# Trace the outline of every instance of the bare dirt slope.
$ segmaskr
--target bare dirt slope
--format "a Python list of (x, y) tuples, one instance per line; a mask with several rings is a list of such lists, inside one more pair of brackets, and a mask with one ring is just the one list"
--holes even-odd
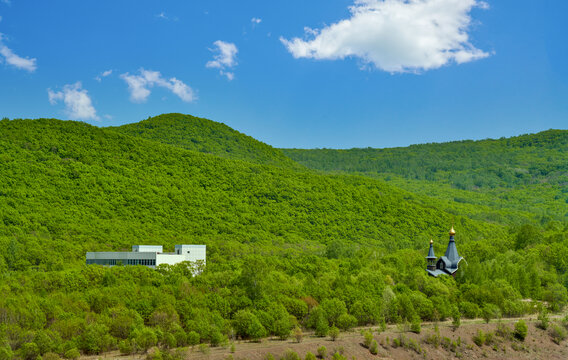
[[(494, 322), (487, 324), (477, 321), (472, 321), (462, 324), (455, 332), (449, 323), (439, 323), (437, 334), (432, 324), (425, 324), (420, 334), (402, 331), (396, 327), (390, 327), (384, 332), (378, 334), (375, 328), (360, 328), (354, 331), (343, 333), (334, 342), (329, 338), (320, 338), (307, 334), (299, 344), (292, 338), (286, 340), (266, 339), (259, 343), (239, 341), (234, 343), (234, 353), (229, 346), (213, 348), (203, 351), (196, 347), (183, 352), (184, 359), (193, 360), (236, 360), (264, 360), (270, 352), (277, 360), (289, 349), (298, 353), (302, 360), (308, 351), (317, 355), (317, 349), (324, 345), (327, 350), (327, 359), (331, 359), (334, 352), (340, 352), (348, 359), (413, 359), (523, 359), (564, 360), (568, 359), (568, 339), (557, 344), (553, 342), (550, 332), (537, 328), (535, 319), (527, 319), (528, 334), (524, 342), (514, 339), (512, 334), (515, 321)], [(374, 339), (378, 342), (378, 354), (374, 355), (363, 345), (364, 339), (362, 330), (373, 330)], [(480, 347), (474, 343), (473, 338), (480, 329), (484, 334), (491, 333), (493, 339)], [(116, 352), (93, 358), (134, 359), (144, 359), (147, 355), (142, 354), (121, 356)], [(505, 334), (508, 328), (510, 335)], [(499, 326), (504, 332), (499, 330)]]

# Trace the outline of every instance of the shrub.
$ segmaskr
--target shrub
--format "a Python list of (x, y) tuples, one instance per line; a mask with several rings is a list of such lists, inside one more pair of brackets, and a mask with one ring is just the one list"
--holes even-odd
[(353, 316), (346, 313), (344, 313), (338, 317), (337, 322), (337, 327), (345, 331), (349, 330), (357, 324), (357, 319)]
[(122, 355), (128, 355), (132, 354), (134, 349), (133, 348), (132, 343), (128, 340), (121, 340), (118, 344), (119, 350)]
[(417, 334), (420, 334), (421, 330), (421, 322), (419, 317), (417, 317), (413, 319), (413, 320), (410, 327), (410, 331)]
[(537, 323), (537, 327), (538, 327), (543, 330), (547, 330), (549, 325), (549, 317), (547, 309), (543, 307), (539, 312), (538, 318), (537, 318), (539, 322)]
[(146, 360), (162, 360), (162, 353), (159, 348), (154, 346), (148, 350)]
[(364, 346), (367, 348), (369, 348), (374, 338), (373, 337), (372, 333), (369, 331), (365, 331), (364, 334)]
[(563, 340), (565, 340), (567, 336), (566, 331), (564, 328), (556, 324), (553, 324), (549, 331), (550, 335), (552, 339), (556, 344), (560, 344)]
[(208, 344), (207, 344), (204, 343), (199, 345), (199, 350), (202, 354), (207, 355), (211, 352), (210, 348)]
[(334, 326), (333, 326), (329, 329), (328, 334), (333, 342), (334, 341), (339, 337), (339, 333), (340, 333), (338, 328)]
[(235, 353), (236, 349), (235, 350), (235, 345), (233, 342), (230, 347), (230, 351), (231, 353)]
[(291, 349), (287, 349), (283, 355), (280, 359), (283, 360), (301, 360), (300, 356), (296, 352)]
[(0, 360), (11, 360), (13, 357), (13, 353), (10, 347), (8, 346), (0, 346)]
[(188, 344), (193, 346), (199, 344), (200, 342), (200, 335), (195, 331), (190, 331), (187, 335), (187, 342)]
[(339, 352), (335, 352), (332, 357), (332, 360), (347, 360), (345, 356), (344, 356)]
[(64, 355), (65, 358), (71, 360), (75, 360), (79, 358), (80, 357), (80, 353), (77, 348), (74, 348), (67, 350)]
[(483, 307), (482, 311), (482, 315), (486, 323), (489, 323), (491, 319), (497, 319), (501, 318), (501, 312), (499, 308), (496, 305), (492, 304), (487, 304)]
[(305, 356), (305, 359), (303, 360), (316, 360), (316, 356), (312, 353), (308, 351)]
[(528, 332), (528, 328), (524, 320), (520, 320), (515, 324), (514, 329), (515, 327), (514, 334), (515, 338), (516, 338), (521, 341), (524, 341), (526, 337)]
[(318, 358), (319, 357), (321, 359), (325, 358), (327, 355), (327, 350), (325, 346), (322, 346), (317, 349)]
[(474, 335), (472, 339), (475, 344), (481, 347), (485, 342), (486, 340), (485, 335), (482, 330), (478, 330), (476, 335)]
[(303, 339), (303, 333), (300, 327), (295, 327), (293, 331), (293, 336), (297, 343), (300, 343)]
[(268, 353), (264, 356), (264, 360), (275, 360), (274, 356), (270, 353)]
[[(52, 352), (48, 352), (44, 354), (42, 358), (44, 360), (60, 360), (60, 356), (57, 354)], [(1, 355), (0, 358), (1, 360)]]
[(378, 353), (378, 345), (376, 340), (373, 340), (369, 348), (370, 353), (374, 355), (377, 355)]
[(20, 355), (23, 360), (36, 360), (36, 359), (40, 354), (39, 347), (33, 342), (27, 342), (29, 343), (25, 343), (19, 348)]

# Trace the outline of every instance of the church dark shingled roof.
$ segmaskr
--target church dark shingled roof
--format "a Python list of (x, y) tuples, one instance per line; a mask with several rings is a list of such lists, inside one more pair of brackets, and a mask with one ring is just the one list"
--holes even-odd
[[(448, 275), (454, 275), (457, 270), (458, 270), (458, 266), (463, 257), (460, 256), (457, 250), (454, 237), (455, 235), (455, 231), (452, 227), (449, 233), (450, 237), (449, 243), (444, 256), (440, 257), (436, 263), (434, 270), (429, 266), (426, 271), (431, 275), (435, 277), (443, 274)], [(428, 256), (425, 258), (429, 261), (436, 259), (434, 253), (432, 241), (431, 240)]]

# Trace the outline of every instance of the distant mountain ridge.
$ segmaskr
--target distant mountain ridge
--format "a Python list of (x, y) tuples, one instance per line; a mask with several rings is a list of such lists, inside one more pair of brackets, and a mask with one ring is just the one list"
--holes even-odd
[(125, 134), (180, 147), (185, 149), (208, 153), (227, 158), (249, 161), (261, 164), (267, 164), (281, 166), (297, 166), (297, 164), (284, 155), (282, 151), (239, 132), (224, 124), (207, 119), (176, 113), (158, 115), (139, 122), (111, 128), (116, 131)]

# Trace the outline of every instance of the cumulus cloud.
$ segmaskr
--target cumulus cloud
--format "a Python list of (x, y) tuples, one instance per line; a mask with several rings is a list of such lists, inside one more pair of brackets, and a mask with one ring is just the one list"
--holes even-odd
[(65, 85), (62, 91), (55, 92), (50, 89), (48, 91), (49, 102), (53, 105), (62, 100), (65, 105), (65, 112), (72, 120), (99, 120), (94, 107), (93, 107), (91, 99), (88, 94), (87, 90), (83, 89), (81, 82), (75, 82), (77, 83)]
[(99, 82), (103, 81), (102, 80), (102, 78), (109, 76), (112, 74), (113, 70), (108, 70), (104, 71), (94, 78)]
[(474, 47), (469, 40), (468, 31), (471, 24), (470, 11), (476, 7), (487, 9), (488, 3), (477, 0), (358, 0), (350, 7), (351, 17), (317, 30), (305, 28), (305, 39), (295, 38), (290, 40), (280, 37), (281, 41), (295, 58), (328, 59), (332, 60), (353, 57), (360, 59), (365, 66), (370, 65), (382, 70), (394, 73), (399, 72), (417, 72), (423, 70), (435, 69), (453, 62), (460, 64), (487, 57), (489, 54)]
[(252, 26), (260, 24), (263, 21), (261, 20), (263, 19), (254, 17), (251, 19), (251, 23), (254, 25)]
[(237, 64), (236, 57), (238, 50), (235, 44), (221, 41), (222, 40), (218, 40), (214, 42), (215, 48), (209, 50), (214, 53), (214, 59), (206, 63), (206, 68), (212, 68), (219, 69), (221, 75), (226, 76), (229, 81), (234, 79), (234, 73), (226, 70), (234, 68)]
[(195, 101), (198, 98), (192, 88), (174, 77), (167, 79), (163, 78), (160, 72), (142, 69), (139, 70), (139, 75), (130, 75), (128, 72), (119, 76), (127, 83), (130, 93), (130, 97), (133, 102), (145, 102), (151, 93), (150, 88), (156, 86), (164, 88), (170, 91), (179, 97), (182, 101), (187, 102)]
[(0, 54), (4, 59), (7, 64), (20, 69), (25, 70), (29, 72), (34, 72), (37, 68), (37, 61), (35, 58), (21, 57), (16, 54), (9, 48), (3, 43), (3, 35), (4, 34), (0, 33)]

